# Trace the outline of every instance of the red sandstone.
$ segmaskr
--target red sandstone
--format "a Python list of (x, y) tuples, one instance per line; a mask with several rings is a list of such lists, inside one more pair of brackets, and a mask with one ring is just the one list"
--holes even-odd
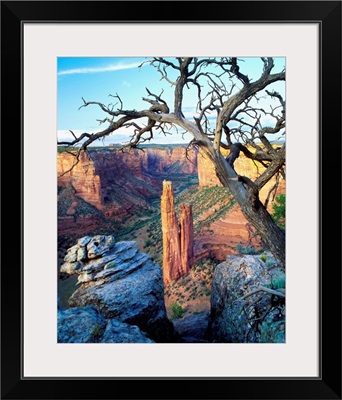
[(162, 223), (163, 245), (163, 274), (164, 284), (167, 285), (171, 282), (183, 276), (189, 271), (192, 266), (194, 258), (193, 247), (193, 228), (192, 209), (191, 205), (180, 204), (180, 224), (178, 224), (177, 216), (175, 211), (174, 202), (174, 193), (172, 183), (164, 180), (163, 185), (163, 190), (161, 198), (161, 215)]

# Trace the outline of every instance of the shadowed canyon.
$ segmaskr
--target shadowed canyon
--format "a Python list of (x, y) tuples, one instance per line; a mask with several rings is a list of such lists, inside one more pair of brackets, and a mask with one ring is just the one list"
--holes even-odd
[[(257, 271), (266, 288), (269, 279), (280, 279), (271, 254), (267, 253), (261, 240), (244, 216), (227, 188), (223, 187), (216, 176), (213, 164), (195, 150), (188, 150), (182, 145), (157, 145), (123, 151), (114, 147), (91, 149), (81, 156), (79, 163), (71, 170), (75, 157), (61, 150), (57, 155), (58, 191), (58, 284), (60, 321), (65, 321), (70, 313), (78, 312), (95, 333), (79, 341), (105, 341), (120, 326), (119, 342), (175, 341), (180, 342), (243, 341), (238, 335), (247, 335), (247, 328), (243, 325), (241, 332), (225, 332), (221, 325), (222, 317), (230, 305), (223, 305), (224, 290), (217, 277), (225, 281), (231, 279), (239, 268), (246, 269), (245, 278)], [(122, 313), (117, 311), (125, 301), (114, 294), (116, 290), (128, 291), (127, 284), (143, 286), (137, 296), (148, 299), (146, 309), (159, 309), (152, 316), (146, 317), (145, 308), (134, 314), (136, 303), (132, 302), (130, 312)], [(285, 193), (285, 181), (280, 177), (277, 181), (273, 178), (260, 190), (260, 199), (271, 212), (275, 197)], [(263, 171), (243, 155), (235, 163), (236, 173), (254, 178)], [(240, 249), (262, 250), (262, 254), (240, 253), (241, 261), (236, 260)], [(62, 341), (73, 341), (64, 330), (60, 335)], [(107, 293), (100, 288), (105, 286), (114, 299), (109, 305)], [(247, 271), (245, 262), (248, 256), (254, 272)], [(154, 299), (150, 299), (148, 287), (154, 287)], [(261, 268), (269, 260), (267, 275)], [(283, 341), (277, 329), (278, 340)], [(123, 272), (123, 264), (129, 273)], [(283, 296), (279, 293), (280, 304)], [(215, 314), (221, 315), (213, 320)]]

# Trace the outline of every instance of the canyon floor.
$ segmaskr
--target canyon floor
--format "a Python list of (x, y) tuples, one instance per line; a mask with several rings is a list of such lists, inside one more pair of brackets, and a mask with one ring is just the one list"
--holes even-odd
[(213, 275), (216, 264), (214, 260), (207, 258), (199, 261), (191, 268), (188, 274), (165, 287), (165, 304), (168, 316), (171, 320), (182, 316), (186, 316), (210, 312), (210, 301), (211, 287)]
[[(219, 238), (210, 227), (232, 209), (233, 203), (225, 188), (219, 187), (199, 187), (195, 178), (177, 176), (175, 187), (175, 206), (178, 214), (180, 201), (192, 204), (193, 208), (195, 236), (196, 247), (197, 251), (204, 254), (196, 258), (200, 258), (193, 266), (188, 274), (165, 287), (165, 303), (168, 315), (171, 320), (176, 317), (174, 309), (179, 310), (178, 317), (210, 312), (210, 301), (211, 285), (214, 268), (221, 261), (216, 258), (212, 258), (205, 256), (209, 249), (218, 244)], [(135, 240), (141, 252), (150, 254), (155, 262), (162, 266), (162, 253), (163, 249), (160, 208), (160, 198), (150, 200), (150, 207), (135, 214), (120, 223), (108, 220), (95, 230), (86, 233), (91, 236), (99, 234), (105, 235), (114, 234), (117, 241), (128, 241)], [(58, 289), (62, 306), (68, 307), (67, 300), (77, 287), (77, 277), (61, 277), (58, 281)], [(73, 245), (78, 239), (77, 235), (68, 235), (59, 237), (59, 266), (63, 263), (63, 259), (67, 249)], [(234, 252), (235, 242), (229, 243), (229, 246), (226, 242), (217, 246), (230, 253)], [(224, 233), (221, 227), (220, 237)]]

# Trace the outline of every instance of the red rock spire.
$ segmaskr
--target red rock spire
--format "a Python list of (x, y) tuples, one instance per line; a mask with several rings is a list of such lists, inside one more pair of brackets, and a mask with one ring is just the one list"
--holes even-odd
[(194, 245), (193, 241), (194, 233), (193, 225), (192, 206), (187, 204), (180, 204), (180, 243), (181, 265), (181, 274), (184, 275), (188, 273), (193, 264), (194, 260)]
[(172, 182), (163, 180), (163, 190), (161, 198), (161, 211), (163, 242), (163, 274), (164, 284), (167, 285), (174, 280), (179, 278), (187, 273), (192, 265), (193, 261), (193, 231), (192, 210), (190, 205), (180, 204), (181, 211), (180, 216), (180, 224), (178, 224), (177, 216), (175, 211), (174, 202), (174, 194)]

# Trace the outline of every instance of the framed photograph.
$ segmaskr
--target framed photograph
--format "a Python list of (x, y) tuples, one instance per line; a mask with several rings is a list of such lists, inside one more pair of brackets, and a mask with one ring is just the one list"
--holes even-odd
[[(2, 43), (2, 172), (3, 204), (1, 337), (1, 399), (108, 399), (112, 398), (139, 399), (341, 399), (341, 275), (340, 238), (341, 203), (335, 188), (341, 184), (341, 1), (312, 1), (130, 2), (3, 1), (1, 5)], [(166, 390), (151, 389), (152, 382), (162, 380)], [(13, 210), (13, 198), (20, 198), (20, 212)], [(15, 225), (19, 241), (6, 231)], [(177, 383), (187, 381), (186, 394)], [(17, 144), (18, 158), (15, 162), (13, 144)]]

